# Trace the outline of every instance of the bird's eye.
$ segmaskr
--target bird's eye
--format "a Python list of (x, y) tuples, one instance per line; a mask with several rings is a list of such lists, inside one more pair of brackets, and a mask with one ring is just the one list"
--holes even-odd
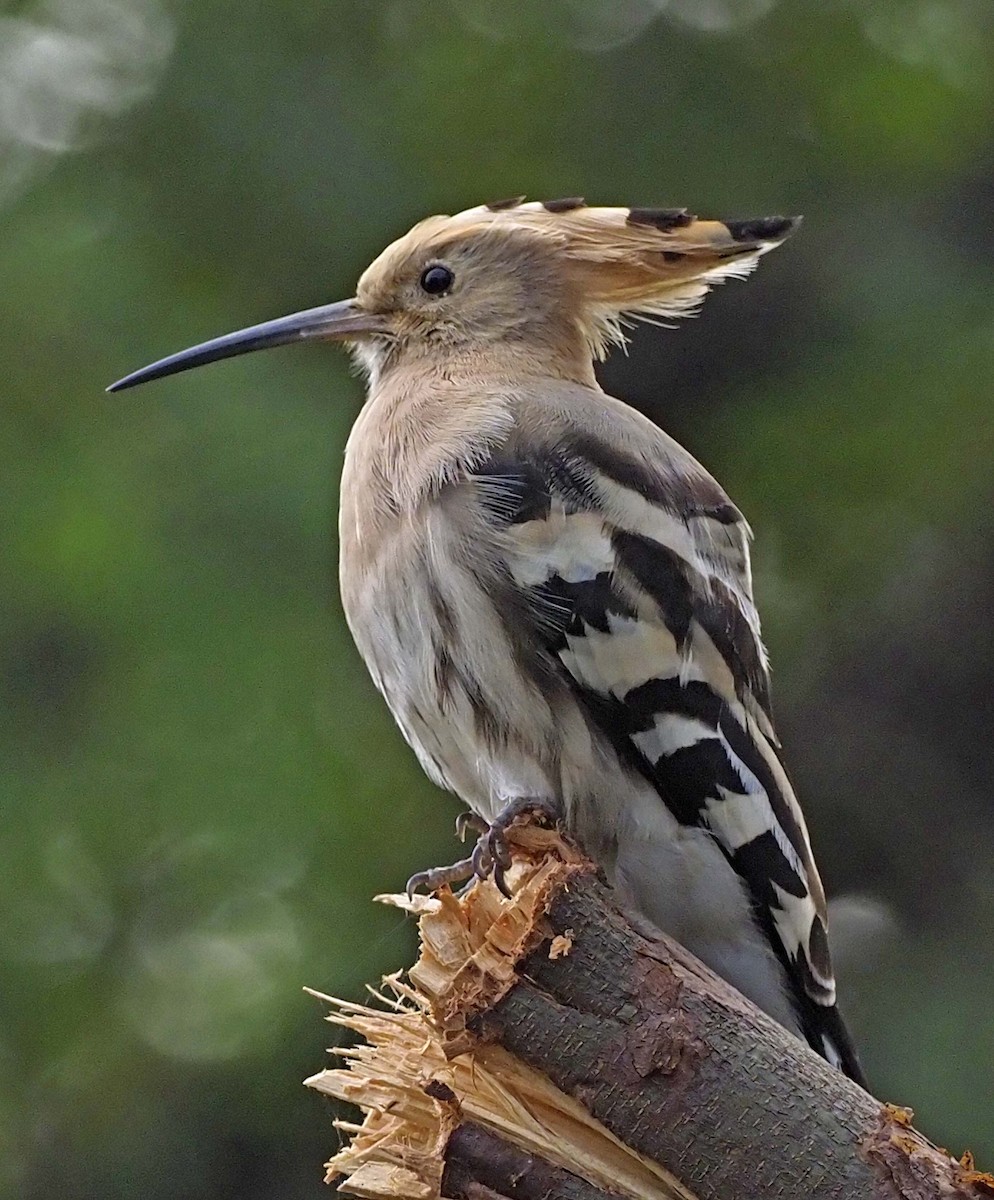
[(449, 290), (454, 280), (454, 276), (451, 270), (444, 266), (436, 264), (425, 269), (420, 278), (420, 285), (423, 291), (431, 295), (439, 295)]

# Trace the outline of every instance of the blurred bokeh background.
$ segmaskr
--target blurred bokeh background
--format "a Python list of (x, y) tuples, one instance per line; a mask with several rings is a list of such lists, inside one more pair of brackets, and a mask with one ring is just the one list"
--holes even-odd
[(369, 258), (419, 217), (521, 192), (540, 198), (584, 193), (592, 202), (676, 205), (731, 218), (801, 211), (805, 227), (749, 281), (719, 288), (699, 318), (674, 330), (643, 329), (602, 378), (681, 438), (725, 484), (756, 526), (756, 584), (773, 661), (778, 718), (830, 894), (843, 1001), (878, 1094), (910, 1105), (931, 1137), (994, 1165), (994, 515), (994, 310), (994, 6), (986, 0), (206, 0), (2, 0), (0, 37), (0, 1190), (22, 1197), (321, 1197), (321, 1163), (336, 1146), (327, 1108), (299, 1086), (334, 1038), (302, 984), (351, 997), (411, 956), (411, 926), (369, 902), (423, 866), (452, 859), (454, 803), (423, 780), (353, 651), (336, 597), (334, 528), (339, 462), (361, 389), (338, 351), (314, 346), (237, 360), (112, 398), (102, 388), (131, 368), (216, 333), (347, 295)]

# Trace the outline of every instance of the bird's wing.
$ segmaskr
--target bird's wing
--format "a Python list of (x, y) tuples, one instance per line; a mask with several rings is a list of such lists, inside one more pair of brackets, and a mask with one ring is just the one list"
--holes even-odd
[(770, 714), (767, 662), (752, 596), (747, 525), (715, 481), (684, 451), (662, 468), (586, 436), (560, 433), (555, 441), (508, 447), (475, 469), (472, 483), (492, 525), (497, 526), (512, 587), (525, 599), (541, 648), (621, 755), (651, 783), (680, 823), (707, 828), (747, 887), (756, 916), (790, 980), (800, 1021), (816, 1050), (859, 1071), (835, 1006), (835, 985), (828, 949), (824, 892), (812, 857), (804, 820), (781, 761)]

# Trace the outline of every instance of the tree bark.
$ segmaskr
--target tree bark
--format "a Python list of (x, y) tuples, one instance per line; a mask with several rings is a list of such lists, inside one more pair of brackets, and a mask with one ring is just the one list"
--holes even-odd
[(442, 1177), (442, 1194), (452, 1200), (482, 1200), (486, 1197), (509, 1197), (515, 1200), (547, 1200), (551, 1195), (566, 1200), (622, 1200), (622, 1193), (606, 1191), (535, 1155), (527, 1153), (478, 1124), (468, 1122), (459, 1126), (450, 1134), (444, 1150), (445, 1166)]
[(758, 1010), (673, 941), (636, 930), (592, 865), (554, 834), (528, 827), (518, 833), (509, 901), (489, 882), (475, 885), (462, 900), (448, 893), (410, 905), (420, 911), (421, 953), (406, 982), (391, 976), (385, 1011), (334, 1002), (330, 1019), (361, 1032), (368, 1044), (340, 1052), (350, 1065), (315, 1076), (308, 1084), (366, 1109), (364, 1125), (339, 1124), (355, 1137), (328, 1165), (343, 1190), (376, 1199), (399, 1195), (434, 1199), (606, 1200), (617, 1196), (695, 1200), (973, 1200), (994, 1197), (994, 1180), (933, 1146), (910, 1126), (910, 1111), (878, 1102)]

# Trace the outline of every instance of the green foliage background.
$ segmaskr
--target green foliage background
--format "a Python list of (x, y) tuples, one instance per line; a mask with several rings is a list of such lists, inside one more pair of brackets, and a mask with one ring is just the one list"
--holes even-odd
[(8, 0), (0, 6), (0, 489), (0, 1188), (24, 1197), (320, 1197), (321, 1163), (337, 1144), (325, 1106), (298, 1086), (334, 1037), (301, 984), (349, 996), (410, 957), (412, 930), (368, 901), (422, 866), (451, 859), (454, 803), (425, 782), (367, 679), (345, 629), (334, 584), (337, 469), (361, 390), (338, 351), (317, 347), (250, 357), (112, 398), (102, 388), (127, 370), (209, 335), (350, 294), (360, 269), (420, 216), (521, 192), (542, 198), (581, 193), (596, 203), (684, 205), (717, 217), (804, 212), (804, 229), (748, 282), (720, 289), (698, 320), (673, 331), (644, 329), (602, 377), (686, 442), (727, 486), (756, 527), (757, 590), (773, 657), (779, 720), (831, 896), (842, 997), (878, 1094), (911, 1105), (934, 1139), (994, 1164), (994, 730), (992, 726), (994, 555), (994, 316), (991, 305), (994, 16), (989, 0), (250, 0)]

